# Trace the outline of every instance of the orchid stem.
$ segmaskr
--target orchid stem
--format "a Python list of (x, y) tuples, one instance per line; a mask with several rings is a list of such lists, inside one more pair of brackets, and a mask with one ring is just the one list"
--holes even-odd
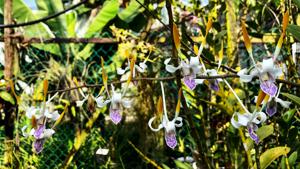
[(167, 120), (170, 121), (168, 119), (166, 106), (165, 97), (164, 89), (162, 81), (161, 83), (160, 81), (162, 93), (163, 103), (164, 114)]
[(246, 113), (250, 113), (246, 107), (244, 105), (236, 93), (232, 88), (228, 82), (224, 79), (223, 80), (225, 83), (229, 88), (232, 92), (242, 107), (245, 111)]

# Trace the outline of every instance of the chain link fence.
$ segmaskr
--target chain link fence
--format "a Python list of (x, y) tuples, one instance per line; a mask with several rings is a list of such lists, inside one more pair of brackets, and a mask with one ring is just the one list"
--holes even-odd
[[(47, 169), (60, 168), (66, 159), (73, 146), (76, 135), (76, 130), (85, 126), (87, 119), (91, 117), (91, 113), (88, 114), (83, 121), (74, 120), (65, 118), (59, 126), (55, 129), (56, 133), (51, 138), (46, 140), (43, 151), (39, 154), (35, 154), (33, 151), (33, 138), (26, 138), (22, 136), (21, 128), (27, 123), (29, 123), (24, 113), (20, 113), (20, 118), (19, 123), (15, 129), (14, 133), (19, 133), (20, 137), (20, 143), (18, 147), (19, 158), (18, 160), (21, 166), (25, 168), (36, 168)], [(47, 69), (56, 69), (50, 67), (49, 63), (52, 58), (58, 63), (66, 67), (65, 56), (55, 56), (42, 50), (30, 46), (19, 50), (20, 55), (19, 68), (22, 75), (22, 80), (29, 84), (34, 84), (40, 78), (38, 74), (43, 71), (47, 73)], [(93, 84), (102, 82), (99, 73), (101, 66), (100, 61), (103, 56), (105, 59), (105, 65), (110, 64), (117, 49), (117, 44), (93, 44), (91, 55), (85, 60), (75, 61), (74, 56), (70, 56), (70, 62), (76, 62), (71, 69), (73, 76), (81, 75), (82, 71), (87, 71), (84, 81), (88, 84)], [(101, 113), (100, 116), (95, 122), (85, 141), (76, 154), (71, 164), (70, 163), (71, 168), (100, 168), (103, 163), (100, 158), (97, 158), (96, 153), (97, 149), (104, 145), (105, 141), (102, 137), (102, 125), (104, 121), (104, 117)], [(4, 144), (0, 144), (0, 169), (4, 164), (4, 153), (5, 149)], [(0, 142), (4, 143), (5, 138), (4, 127), (0, 127)], [(103, 33), (101, 37), (111, 37), (111, 33)], [(76, 111), (85, 111), (83, 108)], [(75, 103), (71, 103), (72, 106), (75, 107)], [(81, 45), (83, 44), (71, 44), (73, 45)], [(88, 64), (88, 70), (85, 70)], [(72, 45), (70, 44), (63, 44), (66, 45)]]

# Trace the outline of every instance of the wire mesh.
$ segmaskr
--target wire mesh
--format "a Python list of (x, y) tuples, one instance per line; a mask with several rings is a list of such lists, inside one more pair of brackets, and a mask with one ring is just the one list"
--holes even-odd
[[(19, 132), (20, 136), (19, 155), (20, 153), (19, 159), (20, 165), (25, 168), (39, 168), (48, 169), (59, 168), (64, 162), (69, 153), (72, 148), (76, 134), (76, 128), (85, 126), (86, 121), (79, 121), (79, 125), (75, 122), (69, 119), (62, 122), (55, 131), (55, 133), (51, 138), (46, 140), (43, 151), (39, 154), (33, 153), (33, 145), (32, 147), (33, 138), (26, 138), (21, 136), (21, 129), (25, 124), (26, 117), (23, 114), (20, 118), (19, 128), (13, 132)], [(35, 47), (30, 46), (19, 51), (20, 55), (20, 71), (22, 74), (22, 80), (27, 82), (28, 84), (35, 83), (40, 78), (41, 72), (48, 73), (47, 70), (50, 66), (50, 60), (53, 59), (63, 68), (67, 69), (65, 56), (58, 56)], [(93, 44), (91, 55), (87, 57), (87, 60), (75, 61), (74, 56), (70, 56), (70, 63), (75, 62), (72, 72), (72, 76), (82, 76), (83, 69), (85, 69), (87, 64), (91, 63), (86, 71), (86, 74), (83, 79), (87, 84), (100, 83), (99, 72), (101, 68), (100, 61), (100, 57), (104, 57), (106, 65), (112, 62), (112, 58), (116, 52), (117, 44)], [(103, 145), (104, 140), (103, 140), (99, 124), (99, 122), (95, 122), (96, 127), (94, 126), (91, 130), (89, 135), (75, 156), (70, 166), (73, 168), (99, 168), (103, 162), (95, 154), (96, 150)], [(4, 144), (0, 144), (0, 169), (4, 164)], [(3, 143), (5, 139), (4, 128), (0, 127), (0, 142)], [(63, 44), (66, 46), (71, 47), (72, 45), (77, 47), (84, 46), (84, 44)], [(103, 33), (101, 37), (111, 37), (111, 33)], [(91, 113), (87, 115), (91, 117)]]

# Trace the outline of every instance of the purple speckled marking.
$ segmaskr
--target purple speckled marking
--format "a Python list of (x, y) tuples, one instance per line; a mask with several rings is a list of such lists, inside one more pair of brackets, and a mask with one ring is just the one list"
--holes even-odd
[(218, 81), (216, 80), (211, 80), (209, 81), (210, 83), (210, 88), (215, 91), (219, 91)]
[(110, 117), (114, 124), (117, 124), (121, 121), (122, 117), (120, 113), (120, 110), (118, 109), (110, 109)]
[(33, 134), (36, 139), (41, 139), (43, 133), (45, 129), (45, 125), (39, 125), (39, 127), (35, 130), (34, 134)]
[(262, 90), (264, 92), (272, 97), (276, 97), (275, 96), (277, 92), (278, 88), (272, 81), (265, 81), (261, 83), (260, 86), (260, 87)]
[(183, 79), (184, 82), (186, 86), (190, 88), (192, 90), (194, 90), (196, 86), (196, 83), (193, 77), (189, 76), (185, 76)]
[(175, 132), (170, 132), (165, 134), (165, 139), (167, 146), (173, 149), (176, 147), (177, 143), (176, 135)]
[(251, 140), (252, 138), (253, 142), (254, 140), (257, 145), (259, 143), (259, 139), (256, 133), (254, 132), (253, 125), (249, 125), (247, 126), (248, 132), (249, 133)]

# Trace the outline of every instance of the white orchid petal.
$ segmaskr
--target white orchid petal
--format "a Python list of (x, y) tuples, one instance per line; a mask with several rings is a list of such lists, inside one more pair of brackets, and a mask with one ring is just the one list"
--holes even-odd
[(53, 129), (45, 129), (43, 133), (43, 137), (41, 138), (48, 138), (52, 136), (55, 132)]
[(140, 62), (138, 67), (138, 65), (135, 65), (135, 68), (139, 71), (137, 72), (144, 73), (146, 71), (147, 67), (147, 66), (144, 62)]
[(30, 135), (24, 131), (26, 130), (28, 126), (26, 125), (22, 127), (21, 132), (22, 130), (22, 134), (24, 137), (28, 137)]
[(270, 73), (272, 74), (273, 78), (275, 78), (280, 76), (284, 73), (283, 72), (281, 68), (274, 68)]
[(272, 72), (274, 69), (274, 63), (273, 58), (268, 58), (270, 59), (263, 59), (262, 66), (262, 72)]
[(266, 114), (263, 112), (257, 112), (254, 117), (252, 121), (253, 123), (258, 124), (263, 123), (267, 118)]
[(156, 127), (156, 129), (152, 127), (152, 124), (156, 117), (152, 117), (149, 121), (148, 124), (149, 128), (153, 131), (156, 132), (162, 129), (163, 127), (162, 123), (161, 125), (160, 123), (157, 129)]
[(85, 99), (77, 101), (76, 102), (76, 106), (78, 107), (82, 107), (84, 103), (87, 99), (86, 97)]
[(285, 101), (277, 97), (275, 99), (276, 102), (280, 103), (281, 106), (285, 108), (289, 108), (289, 107), (291, 103), (292, 102), (286, 101)]
[(248, 123), (251, 119), (252, 114), (248, 113), (247, 113), (242, 114), (240, 113), (235, 114), (238, 116), (238, 123), (243, 126), (247, 126)]
[(35, 131), (35, 130), (36, 129), (32, 128), (29, 133), (30, 136), (34, 135)]
[(126, 108), (130, 108), (132, 103), (132, 100), (122, 100), (122, 105)]
[[(177, 117), (173, 120), (175, 120), (174, 123), (175, 121), (175, 126), (178, 127), (182, 127), (183, 123), (182, 122), (182, 117)], [(177, 123), (178, 122), (180, 123)]]
[(127, 67), (124, 68), (126, 69), (118, 68), (117, 69), (117, 73), (118, 75), (122, 75), (129, 69), (128, 65)]
[(175, 73), (174, 72), (181, 68), (181, 66), (175, 67), (172, 65), (166, 65), (166, 70), (171, 73)]
[(205, 79), (194, 79), (196, 84), (203, 84), (203, 83)]
[(105, 100), (104, 102), (104, 96), (100, 96), (96, 98), (93, 99), (96, 101), (98, 107), (101, 108), (107, 105), (110, 101), (111, 100)]
[(250, 82), (252, 80), (253, 76), (254, 75), (247, 75), (246, 73), (248, 70), (246, 68), (241, 70), (236, 74), (241, 78), (239, 79), (243, 82)]
[(60, 117), (60, 113), (59, 115), (58, 111), (54, 111), (53, 113), (52, 111), (52, 117), (50, 118), (54, 121), (55, 121)]

